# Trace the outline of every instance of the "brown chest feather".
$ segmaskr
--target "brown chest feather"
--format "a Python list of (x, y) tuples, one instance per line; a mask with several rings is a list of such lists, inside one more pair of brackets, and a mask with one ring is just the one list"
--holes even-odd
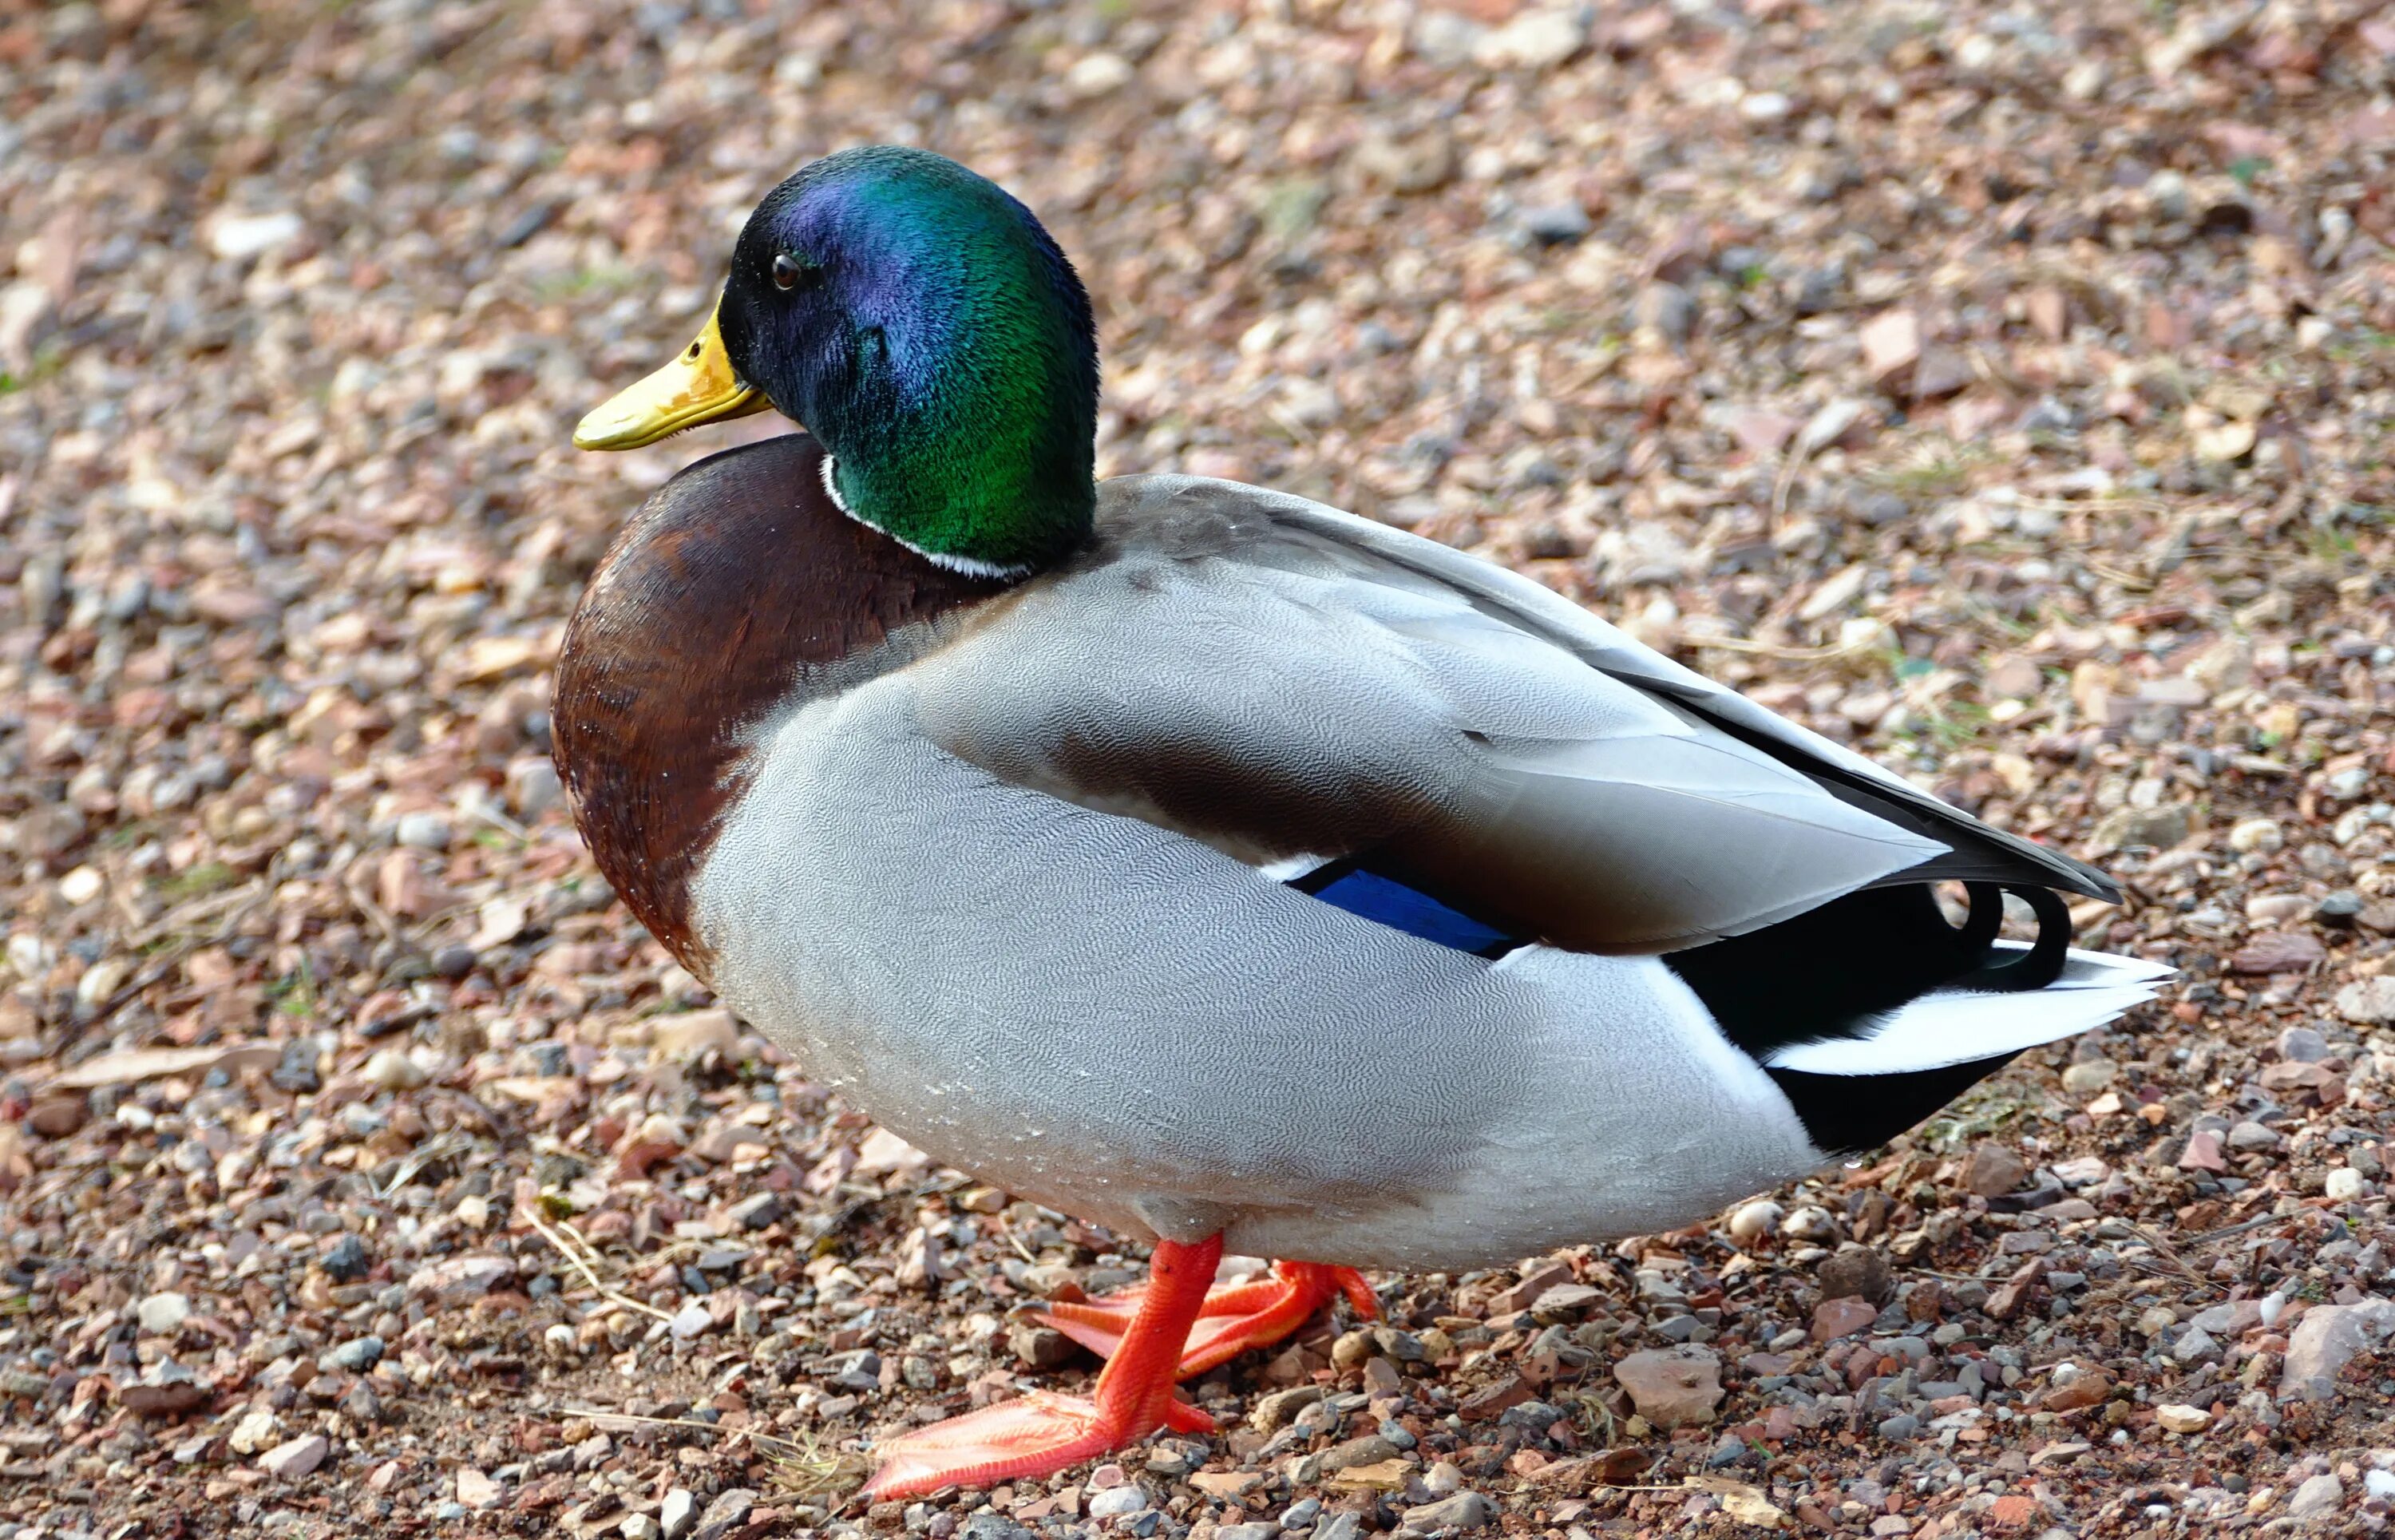
[(744, 732), (793, 697), (813, 670), (871, 652), (899, 630), (997, 593), (998, 585), (946, 571), (842, 514), (822, 489), (820, 445), (794, 433), (721, 453), (684, 469), (651, 498), (611, 548), (569, 624), (558, 670), (552, 709), (554, 757), (580, 830), (602, 873), (641, 921), (693, 972), (706, 977), (708, 959), (693, 928), (690, 887), (743, 783)]

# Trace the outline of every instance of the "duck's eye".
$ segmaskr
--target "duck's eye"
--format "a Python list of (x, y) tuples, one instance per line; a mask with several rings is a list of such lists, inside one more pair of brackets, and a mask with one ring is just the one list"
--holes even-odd
[(817, 270), (785, 252), (775, 254), (771, 266), (772, 280), (778, 290), (788, 291), (810, 280)]

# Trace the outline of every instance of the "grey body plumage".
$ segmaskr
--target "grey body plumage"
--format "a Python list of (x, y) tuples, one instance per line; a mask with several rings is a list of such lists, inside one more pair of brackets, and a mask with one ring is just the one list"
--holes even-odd
[[(1542, 590), (1439, 547), (1301, 500), (1219, 482), (1157, 476), (1102, 485), (1098, 540), (1083, 557), (933, 636), (893, 637), (880, 656), (756, 730), (747, 784), (695, 886), (722, 995), (863, 1109), (934, 1154), (1025, 1196), (1130, 1230), (1188, 1240), (1223, 1228), (1235, 1249), (1352, 1264), (1455, 1268), (1680, 1222), (1824, 1160), (1765, 1069), (1737, 1048), (1654, 953), (1743, 931), (1960, 850), (2009, 852), (2017, 843), (1689, 672)], [(1393, 835), (1449, 882), (1555, 918), (1570, 945), (1531, 945), (1493, 963), (1356, 916), (1284, 886), (1259, 867), (1292, 856), (1330, 856)], [(1824, 789), (1833, 773), (1868, 779), (1951, 845)], [(2108, 1015), (2145, 991), (2127, 970), (2100, 993)], [(2033, 846), (2015, 859), (2041, 872), (2060, 860)]]

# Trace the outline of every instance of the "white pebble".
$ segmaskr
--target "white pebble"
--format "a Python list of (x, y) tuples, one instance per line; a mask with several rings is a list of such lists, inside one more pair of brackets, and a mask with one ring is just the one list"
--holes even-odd
[(1727, 1223), (1728, 1233), (1741, 1247), (1750, 1246), (1769, 1236), (1783, 1215), (1781, 1205), (1767, 1200), (1756, 1200), (1742, 1205), (1732, 1214)]
[(2284, 838), (2281, 824), (2269, 818), (2254, 818), (2242, 821), (2233, 826), (2227, 839), (2232, 849), (2242, 854), (2277, 851), (2283, 847)]
[(392, 1091), (406, 1091), (419, 1088), (427, 1082), (428, 1076), (423, 1069), (405, 1054), (390, 1049), (382, 1049), (370, 1055), (364, 1069), (364, 1077), (377, 1087)]
[(150, 1295), (142, 1301), (137, 1313), (141, 1331), (153, 1335), (168, 1335), (178, 1331), (191, 1316), (192, 1308), (188, 1297), (180, 1293), (167, 1292)]
[(1135, 69), (1121, 57), (1108, 52), (1094, 52), (1077, 60), (1066, 72), (1065, 85), (1073, 95), (1086, 99), (1105, 95), (1130, 83), (1135, 76)]
[(295, 240), (305, 229), (298, 215), (284, 210), (256, 215), (219, 214), (208, 222), (207, 236), (210, 247), (218, 257), (237, 261), (258, 256)]
[(447, 819), (436, 812), (419, 811), (403, 816), (397, 822), (393, 837), (400, 845), (433, 851), (445, 851), (453, 840), (453, 830)]
[(2323, 1187), (2323, 1194), (2334, 1201), (2352, 1201), (2362, 1197), (2365, 1185), (2362, 1173), (2350, 1167), (2337, 1167), (2326, 1173)]
[(1088, 1514), (1092, 1520), (1126, 1516), (1145, 1511), (1150, 1505), (1145, 1492), (1135, 1484), (1128, 1484), (1094, 1494), (1088, 1501)]

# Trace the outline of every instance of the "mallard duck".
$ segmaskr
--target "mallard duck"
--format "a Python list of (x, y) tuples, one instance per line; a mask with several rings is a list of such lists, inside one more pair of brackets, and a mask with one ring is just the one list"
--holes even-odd
[[(817, 160), (772, 191), (744, 225), (717, 308), (683, 352), (584, 418), (575, 442), (615, 450), (770, 406), (805, 429), (709, 457), (664, 483), (614, 543), (570, 623), (553, 695), (554, 752), (579, 827), (606, 879), (666, 948), (827, 1086), (932, 1155), (1012, 1193), (1153, 1243), (1152, 1281), (1136, 1294), (1051, 1312), (1109, 1359), (1088, 1399), (1037, 1393), (881, 1442), (871, 1498), (1043, 1476), (1150, 1434), (1208, 1426), (1174, 1381), (1289, 1332), (1339, 1294), (1373, 1311), (1356, 1268), (1459, 1269), (1679, 1225), (1902, 1131), (2019, 1051), (2095, 1027), (2151, 994), (2159, 968), (2071, 949), (2061, 893), (2116, 898), (2100, 872), (1941, 803), (1889, 772), (1692, 672), (1520, 575), (1300, 497), (1179, 473), (1092, 480), (1099, 371), (1090, 302), (1073, 267), (1030, 210), (986, 179), (922, 150), (877, 147)], [(1261, 1280), (1213, 1287), (1224, 1248), (1282, 1261)], [(2033, 941), (1998, 938), (2005, 894), (2035, 915)], [(1950, 923), (1933, 885), (1967, 892), (1967, 918)]]

